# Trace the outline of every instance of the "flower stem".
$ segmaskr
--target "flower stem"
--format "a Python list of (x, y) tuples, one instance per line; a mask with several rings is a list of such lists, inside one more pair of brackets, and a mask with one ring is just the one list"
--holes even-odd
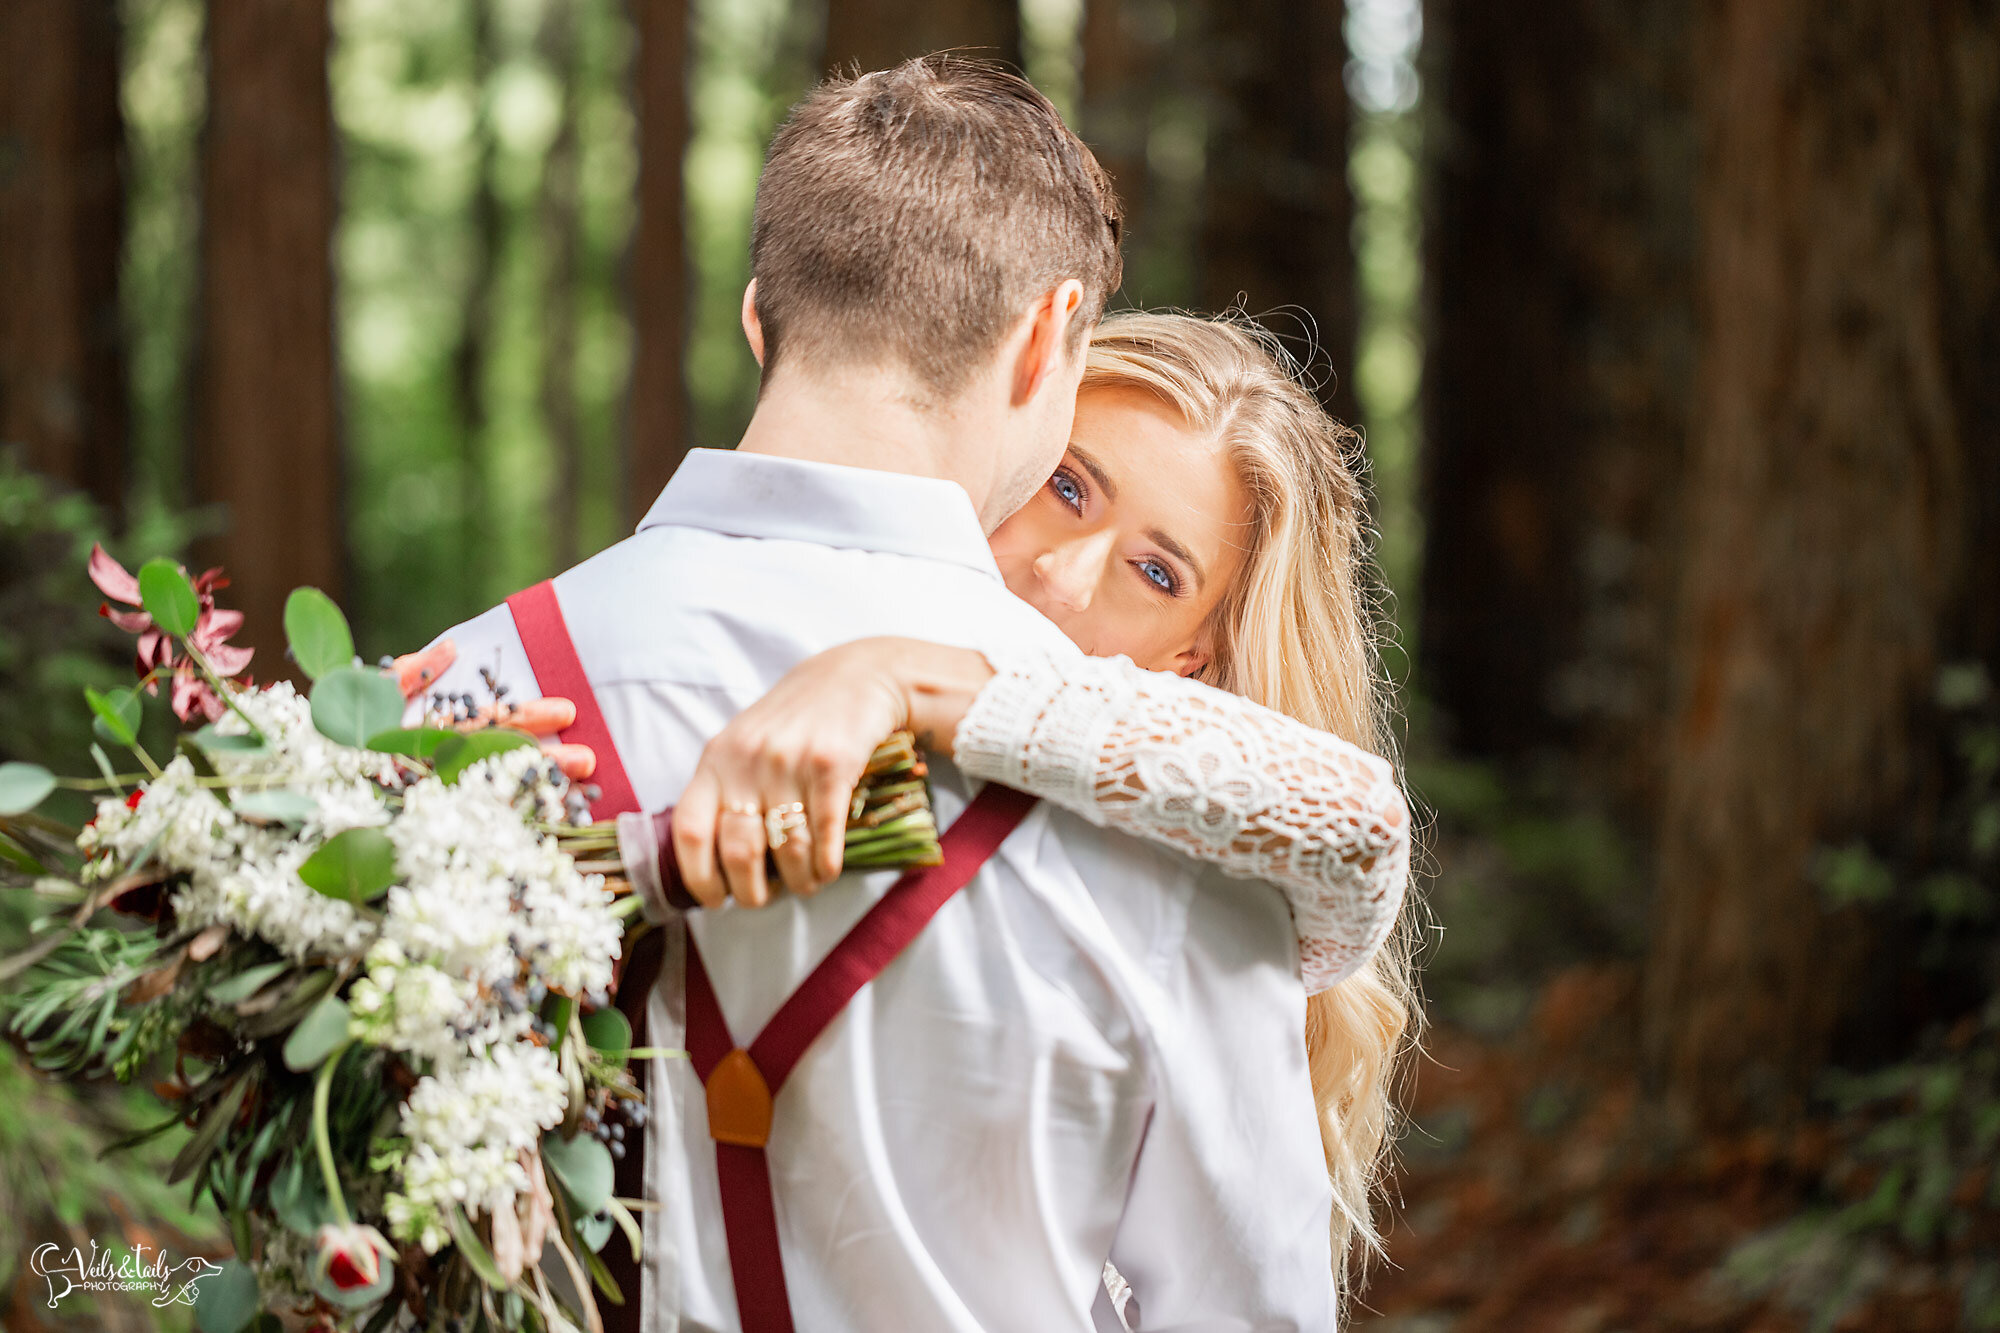
[(351, 1226), (351, 1219), (344, 1201), (330, 1141), (327, 1119), (328, 1103), (333, 1072), (351, 1043), (345, 1041), (329, 1055), (321, 1066), (315, 1084), (312, 1121), (313, 1137), (319, 1164), (329, 1200), (339, 1226)]

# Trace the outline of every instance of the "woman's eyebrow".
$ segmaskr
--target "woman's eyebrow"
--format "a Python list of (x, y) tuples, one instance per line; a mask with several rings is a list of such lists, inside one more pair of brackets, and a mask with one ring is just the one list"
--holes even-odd
[(1200, 563), (1184, 545), (1165, 531), (1158, 529), (1153, 529), (1146, 534), (1149, 539), (1190, 568), (1194, 576), (1197, 588), (1205, 584), (1205, 573)]
[(1118, 492), (1118, 488), (1105, 469), (1094, 456), (1073, 442), (1069, 445), (1069, 451), (1090, 475), (1108, 499), (1116, 500)]

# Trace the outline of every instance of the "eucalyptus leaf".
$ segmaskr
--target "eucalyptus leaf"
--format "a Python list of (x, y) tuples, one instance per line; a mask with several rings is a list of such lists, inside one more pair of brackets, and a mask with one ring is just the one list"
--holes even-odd
[(449, 1208), (447, 1216), (454, 1243), (478, 1276), (489, 1286), (496, 1290), (504, 1290), (510, 1285), (504, 1278), (490, 1253), (482, 1243), (461, 1208), (454, 1206)]
[(86, 686), (83, 692), (95, 717), (94, 728), (101, 739), (126, 747), (135, 746), (142, 715), (142, 706), (136, 691), (125, 688), (102, 692)]
[(316, 730), (336, 743), (363, 749), (370, 738), (399, 727), (406, 705), (397, 682), (376, 670), (349, 665), (330, 670), (317, 679), (311, 693), (311, 713)]
[(623, 1013), (614, 1008), (603, 1008), (585, 1016), (580, 1022), (586, 1040), (592, 1049), (609, 1058), (623, 1061), (632, 1044), (632, 1030), (630, 1022)]
[(578, 1219), (575, 1229), (577, 1237), (592, 1253), (601, 1251), (612, 1233), (614, 1226), (613, 1220), (608, 1213), (600, 1213)]
[(437, 776), (448, 785), (453, 785), (472, 764), (510, 750), (537, 745), (536, 739), (526, 733), (506, 728), (495, 727), (461, 735), (455, 734), (451, 741), (440, 745), (433, 760)]
[(38, 858), (24, 845), (4, 832), (0, 832), (0, 860), (26, 873), (35, 874), (45, 873), (46, 869)]
[(328, 995), (310, 1010), (292, 1031), (283, 1046), (283, 1061), (293, 1072), (303, 1072), (317, 1068), (336, 1050), (347, 1041), (350, 1016), (348, 1008), (337, 996)]
[(200, 1333), (240, 1333), (259, 1312), (259, 1289), (255, 1272), (239, 1259), (231, 1259), (215, 1271), (201, 1278), (195, 1305), (195, 1320)]
[(437, 728), (418, 728), (387, 731), (369, 738), (365, 748), (375, 752), (398, 755), (421, 760), (431, 760), (441, 747), (459, 739), (459, 732)]
[(34, 809), (55, 789), (55, 777), (49, 770), (38, 765), (15, 761), (0, 764), (0, 815), (19, 815)]
[(331, 598), (317, 587), (301, 587), (293, 590), (286, 602), (283, 619), (292, 658), (306, 674), (316, 680), (339, 668), (351, 666), (355, 655), (353, 638), (345, 616)]
[(214, 724), (209, 724), (194, 733), (192, 739), (204, 749), (213, 753), (249, 753), (266, 749), (266, 744), (261, 737), (250, 734), (220, 732)]
[(272, 1210), (282, 1224), (295, 1233), (308, 1238), (315, 1236), (320, 1226), (333, 1219), (317, 1168), (308, 1164), (307, 1154), (311, 1152), (311, 1145), (305, 1145), (274, 1173), (268, 1189), (268, 1197)]
[(251, 967), (208, 988), (208, 996), (219, 1004), (235, 1004), (249, 997), (292, 966), (289, 962), (279, 961)]
[(296, 823), (305, 820), (318, 809), (316, 801), (303, 793), (284, 789), (270, 789), (244, 793), (234, 798), (232, 806), (240, 814), (273, 822)]
[(184, 639), (193, 632), (199, 619), (200, 603), (193, 586), (176, 562), (164, 557), (157, 557), (141, 567), (137, 575), (143, 608), (162, 632)]
[(379, 828), (355, 828), (329, 838), (299, 867), (298, 876), (310, 887), (324, 895), (358, 905), (372, 900), (396, 881), (395, 848), (386, 834)]
[(543, 1162), (553, 1171), (569, 1193), (579, 1215), (595, 1214), (603, 1210), (614, 1192), (614, 1163), (607, 1148), (595, 1139), (582, 1136), (567, 1140), (551, 1133), (542, 1139)]

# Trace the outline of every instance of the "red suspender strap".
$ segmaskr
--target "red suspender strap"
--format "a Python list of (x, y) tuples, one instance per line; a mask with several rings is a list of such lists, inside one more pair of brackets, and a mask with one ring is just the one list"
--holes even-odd
[(710, 1133), (716, 1141), (718, 1176), (731, 1269), (744, 1333), (792, 1333), (793, 1325), (783, 1273), (779, 1237), (764, 1145), (769, 1131), (772, 1101), (800, 1057), (860, 989), (884, 970), (992, 854), (1033, 807), (1034, 797), (989, 784), (942, 837), (943, 864), (910, 870), (857, 922), (776, 1013), (747, 1049), (735, 1046), (692, 938), (686, 949), (687, 1044), (692, 1065), (707, 1089)]
[(603, 821), (625, 812), (638, 812), (639, 805), (569, 633), (552, 582), (545, 580), (508, 598), (507, 604), (543, 696), (567, 697), (577, 705), (575, 722), (561, 732), (561, 741), (589, 745), (596, 754), (596, 769), (591, 779), (601, 792), (592, 806), (593, 818)]
[[(562, 741), (589, 745), (597, 756), (593, 781), (601, 793), (592, 807), (593, 818), (604, 820), (640, 808), (589, 681), (573, 645), (552, 583), (546, 580), (509, 598), (507, 603), (542, 694), (570, 698), (577, 708), (575, 724), (561, 732)], [(663, 944), (659, 931), (646, 931), (619, 964), (616, 1005), (631, 1024), (636, 1040), (644, 1041), (647, 1002), (661, 967)], [(623, 1304), (601, 1308), (605, 1333), (641, 1333), (641, 1267), (623, 1242), (607, 1245), (601, 1256), (623, 1296)], [(625, 1157), (615, 1163), (614, 1190), (620, 1197), (644, 1196), (644, 1135), (643, 1131), (627, 1139)], [(642, 1090), (646, 1084), (647, 1066), (642, 1062), (631, 1070)]]

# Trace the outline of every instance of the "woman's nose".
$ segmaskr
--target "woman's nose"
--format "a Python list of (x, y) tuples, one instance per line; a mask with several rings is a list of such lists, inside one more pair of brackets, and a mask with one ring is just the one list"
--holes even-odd
[(1084, 540), (1063, 545), (1039, 555), (1033, 565), (1037, 578), (1055, 603), (1068, 613), (1081, 613), (1088, 609), (1101, 577), (1105, 558), (1109, 548), (1108, 540)]

